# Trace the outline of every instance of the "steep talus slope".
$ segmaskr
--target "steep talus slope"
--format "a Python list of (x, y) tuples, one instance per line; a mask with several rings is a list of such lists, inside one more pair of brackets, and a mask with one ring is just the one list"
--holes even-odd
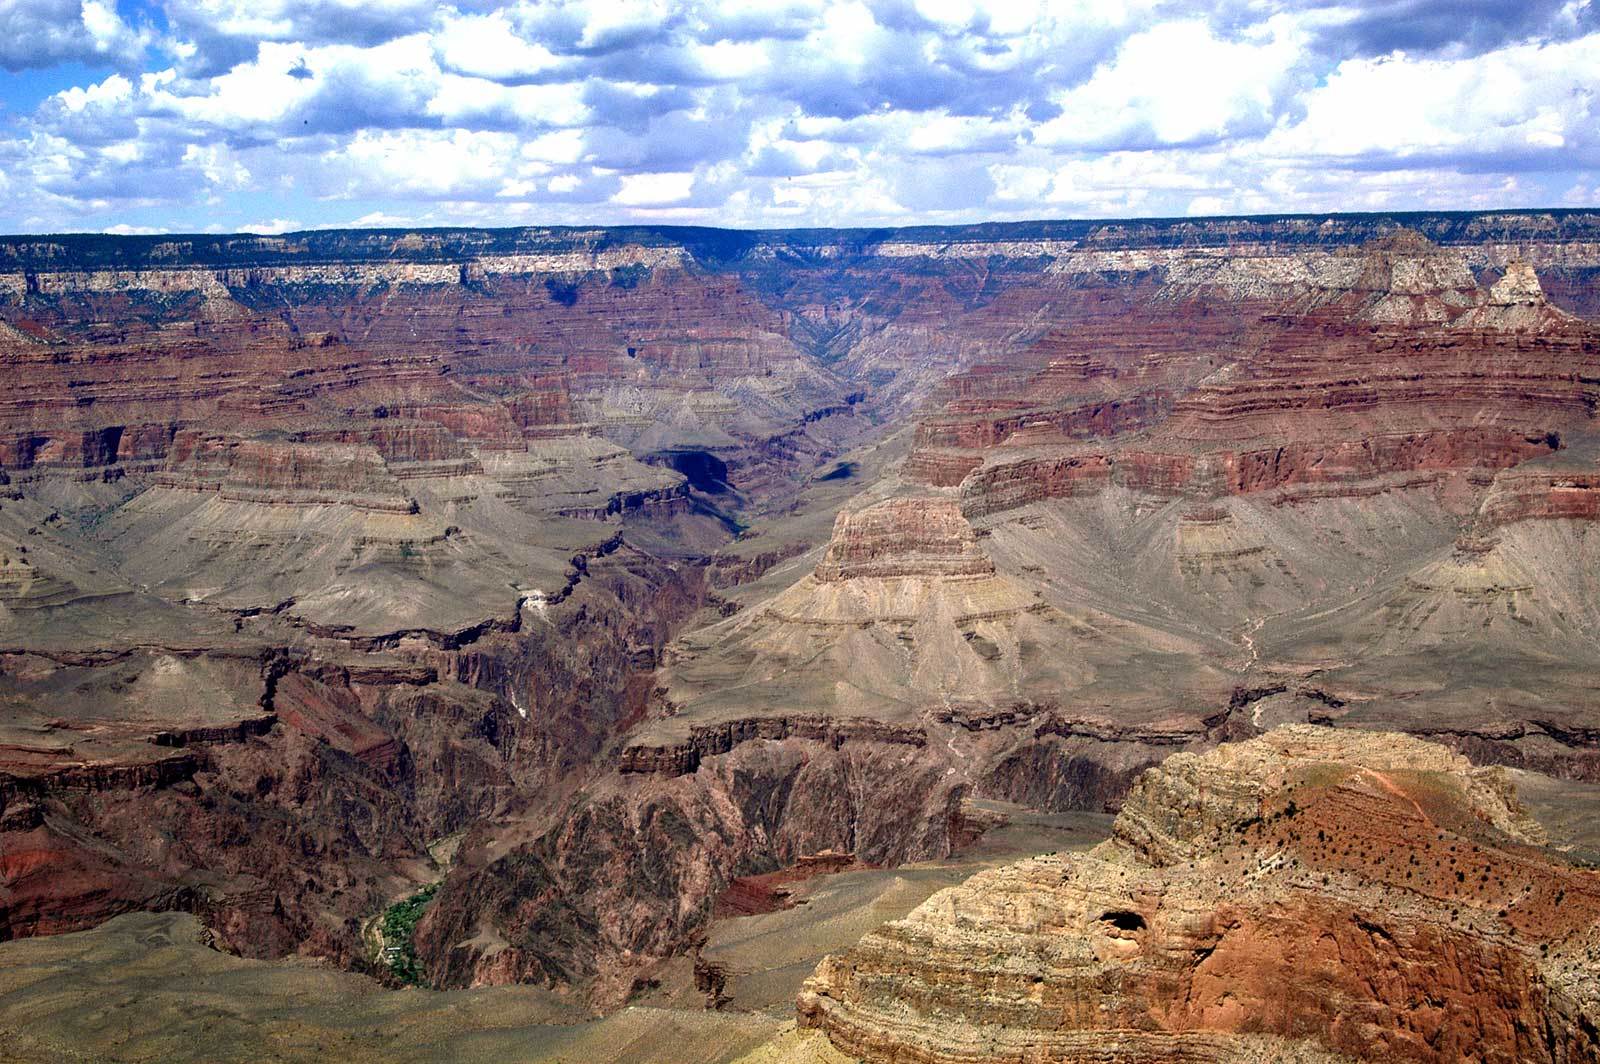
[(868, 1061), (1062, 1060), (1249, 1060), (1580, 1061), (1600, 1054), (1600, 998), (1591, 975), (1600, 915), (1600, 876), (1551, 859), (1501, 773), (1477, 769), (1438, 746), (1396, 735), (1349, 735), (1300, 725), (1201, 755), (1177, 755), (1139, 779), (1114, 827), (1113, 839), (1085, 855), (1045, 856), (978, 875), (822, 963), (799, 999), (801, 1022), (823, 1030), (838, 1049)]
[(766, 603), (692, 635), (670, 650), (663, 675), (673, 724), (755, 714), (766, 705), (778, 712), (860, 715), (881, 720), (912, 719), (928, 706), (1004, 692), (1040, 695), (1061, 685), (1046, 665), (1025, 679), (1021, 661), (1037, 659), (1048, 629), (1070, 623), (1018, 585), (997, 575), (954, 499), (927, 497), (895, 499), (839, 515), (826, 553), (813, 572)]
[[(959, 771), (974, 780), (984, 775), (988, 756), (1060, 735), (1178, 745), (1207, 737), (1207, 717), (1227, 701), (1232, 682), (1225, 671), (1194, 664), (1207, 648), (1202, 640), (1109, 615), (1040, 583), (1037, 567), (1014, 565), (997, 571), (992, 537), (980, 537), (951, 496), (906, 495), (838, 513), (831, 539), (812, 572), (721, 622), (684, 635), (664, 653), (659, 698), (649, 722), (630, 735), (623, 763), (630, 770), (689, 771), (705, 756), (793, 720), (828, 719), (836, 731), (912, 726), (942, 737), (936, 744), (959, 754)], [(1185, 707), (1153, 687), (1160, 664), (1190, 670), (1197, 703)], [(1099, 686), (1119, 691), (1115, 709), (1065, 695)], [(985, 758), (956, 746), (963, 737), (986, 749)], [(1115, 800), (1114, 789), (1097, 800)]]

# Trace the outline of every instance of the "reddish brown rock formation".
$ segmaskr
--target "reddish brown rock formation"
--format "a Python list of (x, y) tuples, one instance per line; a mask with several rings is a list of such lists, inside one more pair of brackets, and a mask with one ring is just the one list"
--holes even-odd
[(791, 886), (812, 878), (872, 867), (856, 860), (853, 854), (824, 851), (817, 854), (803, 855), (791, 866), (774, 872), (735, 878), (716, 899), (714, 914), (719, 917), (752, 915), (777, 911), (794, 906)]
[(1503, 526), (1526, 520), (1565, 520), (1592, 521), (1600, 518), (1600, 466), (1592, 447), (1581, 446), (1576, 449), (1503, 471), (1497, 475), (1480, 508), (1479, 519), (1485, 527)]
[[(430, 868), (425, 844), (488, 816), (526, 786), (536, 793), (564, 774), (563, 765), (590, 760), (629, 705), (625, 692), (638, 648), (660, 640), (695, 591), (636, 554), (617, 552), (586, 562), (582, 579), (549, 605), (537, 631), (519, 634), (513, 624), (458, 638), (413, 637), (382, 649), (319, 639), (292, 649), (260, 645), (263, 634), (291, 640), (278, 614), (263, 614), (235, 637), (260, 649), (239, 659), (188, 647), (169, 654), (113, 647), (54, 658), (17, 652), (0, 661), (0, 696), (9, 714), (0, 734), (0, 897), (0, 938), (82, 929), (131, 908), (180, 909), (200, 913), (228, 948), (253, 956), (303, 951), (353, 965), (365, 964), (358, 924)], [(583, 629), (587, 657), (571, 659), (558, 633), (563, 623)], [(172, 621), (157, 614), (144, 620), (157, 632)], [(222, 630), (188, 637), (222, 643)]]
[(1351, 735), (1302, 726), (1200, 756), (1178, 755), (1140, 779), (1116, 823), (1114, 840), (1083, 856), (1044, 857), (976, 876), (822, 964), (799, 1000), (803, 1023), (822, 1028), (845, 1053), (873, 1061), (1037, 1060), (1170, 1060), (1310, 1059), (1320, 1052), (1376, 1060), (1578, 1061), (1600, 1054), (1600, 1002), (1588, 973), (1600, 933), (1600, 877), (1549, 857), (1502, 777), (1429, 744), (1391, 735)]
[[(1340, 281), (1337, 269), (1315, 293), (1312, 307), (1288, 310), (1253, 301), (1137, 308), (1138, 326), (1115, 335), (1074, 337), (1070, 344), (1096, 353), (1063, 360), (1067, 337), (1048, 338), (1002, 367), (978, 367), (941, 390), (942, 411), (923, 420), (906, 475), (934, 484), (964, 483), (968, 514), (992, 513), (1039, 499), (1094, 489), (1080, 482), (1097, 477), (1139, 490), (1207, 495), (1272, 491), (1298, 485), (1327, 484), (1342, 488), (1398, 472), (1504, 468), (1556, 449), (1562, 430), (1585, 426), (1595, 403), (1594, 328), (1547, 304), (1532, 269), (1519, 263), (1489, 289), (1478, 288), (1464, 258), (1413, 235), (1391, 238), (1347, 259), (1356, 273)], [(1182, 311), (1204, 314), (1198, 329), (1171, 335), (1169, 349), (1157, 356), (1144, 345)], [(1049, 459), (1011, 457), (1011, 448), (1052, 451)], [(1063, 446), (1092, 436), (1105, 442)]]
[(859, 511), (839, 513), (827, 551), (814, 574), (819, 582), (835, 582), (857, 578), (981, 576), (993, 574), (994, 567), (978, 548), (976, 536), (953, 499), (898, 499)]
[[(417, 935), (436, 980), (448, 986), (518, 982), (586, 985), (598, 1006), (620, 1005), (655, 964), (702, 941), (718, 895), (740, 876), (772, 871), (824, 850), (848, 851), (875, 865), (949, 855), (964, 829), (959, 805), (966, 789), (946, 774), (944, 759), (933, 751), (863, 738), (837, 744), (793, 737), (745, 742), (686, 775), (649, 774), (602, 778), (588, 786), (568, 817), (536, 836), (508, 846), (486, 831), (469, 839)], [(864, 778), (876, 781), (870, 793), (851, 784)]]
[(293, 505), (346, 504), (356, 509), (406, 514), (416, 510), (375, 445), (338, 440), (318, 441), (309, 445), (289, 441), (272, 442), (190, 432), (179, 433), (168, 456), (166, 468), (153, 479), (157, 485), (217, 494), (227, 500)]
[(864, 718), (837, 719), (823, 716), (777, 716), (734, 720), (692, 727), (687, 741), (677, 744), (656, 746), (636, 742), (622, 750), (618, 768), (621, 773), (660, 773), (668, 775), (682, 775), (695, 772), (706, 758), (728, 753), (744, 743), (757, 740), (776, 741), (795, 738), (819, 742), (835, 748), (849, 741), (881, 742), (916, 747), (927, 745), (927, 735), (922, 729)]

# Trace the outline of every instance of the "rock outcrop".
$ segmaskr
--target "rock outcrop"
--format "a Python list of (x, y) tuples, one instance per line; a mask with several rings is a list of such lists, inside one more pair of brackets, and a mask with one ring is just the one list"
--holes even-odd
[(824, 558), (814, 573), (818, 582), (829, 583), (864, 578), (924, 577), (936, 580), (953, 577), (993, 575), (994, 567), (982, 553), (972, 529), (953, 500), (938, 498), (894, 499), (853, 513), (840, 512)]
[(849, 852), (872, 865), (946, 857), (965, 836), (961, 805), (966, 785), (946, 772), (947, 760), (938, 752), (868, 733), (844, 738), (797, 730), (743, 742), (686, 774), (658, 772), (603, 777), (586, 787), (567, 815), (516, 842), (486, 832), (469, 839), (417, 935), (435, 982), (449, 986), (527, 982), (550, 986), (582, 986), (598, 1008), (619, 1007), (662, 963), (702, 942), (720, 894), (740, 876), (777, 871), (823, 851)]
[(799, 1000), (802, 1023), (824, 1030), (837, 1049), (869, 1061), (1190, 1060), (1581, 1061), (1600, 1055), (1600, 999), (1591, 972), (1600, 939), (1600, 875), (1550, 856), (1499, 771), (1478, 769), (1440, 747), (1395, 735), (1342, 733), (1300, 726), (1200, 755), (1177, 755), (1140, 778), (1116, 823), (1113, 839), (1085, 855), (1041, 857), (976, 876), (821, 964)]
[[(1479, 286), (1464, 254), (1402, 231), (1343, 254), (1348, 276), (1325, 275), (1275, 305), (1251, 297), (1217, 304), (1205, 287), (1168, 286), (1168, 300), (1186, 293), (1195, 303), (1138, 308), (1141, 327), (1095, 338), (1094, 355), (1065, 360), (1062, 348), (1084, 350), (1089, 338), (1050, 337), (999, 366), (975, 367), (940, 390), (942, 409), (922, 421), (907, 474), (935, 485), (961, 485), (968, 515), (985, 514), (1113, 484), (1156, 493), (1209, 496), (1277, 491), (1309, 484), (1357, 492), (1363, 482), (1394, 473), (1506, 468), (1558, 448), (1562, 432), (1585, 426), (1594, 407), (1594, 328), (1548, 302), (1531, 267), (1516, 261), (1489, 287)], [(1201, 317), (1186, 334), (1173, 326), (1185, 313)], [(1146, 347), (1153, 333), (1170, 339), (1158, 354)]]

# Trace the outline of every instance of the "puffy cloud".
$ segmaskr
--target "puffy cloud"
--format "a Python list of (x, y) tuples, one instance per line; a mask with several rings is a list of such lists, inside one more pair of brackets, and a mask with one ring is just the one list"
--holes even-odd
[(395, 130), (379, 132), (362, 130), (350, 140), (322, 154), (317, 179), (322, 193), (359, 201), (394, 194), (409, 198), (494, 198), (507, 176), (517, 176), (519, 142), (514, 134), (499, 132)]
[(425, 87), (433, 94), (421, 108), (425, 115), (438, 118), (444, 125), (469, 128), (535, 129), (584, 125), (590, 117), (590, 110), (584, 99), (583, 86), (573, 83), (508, 86), (484, 79), (445, 75)]
[(92, 84), (86, 87), (71, 87), (57, 94), (55, 98), (67, 112), (80, 113), (91, 107), (110, 107), (127, 100), (133, 93), (133, 85), (126, 77), (115, 73), (99, 84)]
[(9, 71), (48, 67), (68, 61), (93, 66), (109, 63), (129, 68), (139, 62), (153, 35), (147, 27), (135, 27), (121, 17), (113, 0), (8, 0), (0, 6), (0, 66)]
[(1492, 164), (1497, 159), (1537, 165), (1536, 159), (1561, 165), (1594, 165), (1600, 158), (1600, 33), (1567, 42), (1517, 45), (1469, 59), (1415, 59), (1400, 53), (1379, 59), (1346, 60), (1324, 82), (1303, 96), (1304, 119), (1267, 139), (1267, 150), (1299, 157), (1329, 156), (1373, 162), (1390, 157), (1444, 156)]
[(1304, 53), (1305, 39), (1292, 18), (1279, 14), (1239, 39), (1220, 39), (1202, 19), (1159, 24), (1126, 40), (1113, 60), (1100, 67), (1087, 82), (1055, 97), (1060, 114), (1037, 127), (1036, 142), (1047, 145), (1097, 148), (1213, 142), (1232, 135), (1269, 130), (1277, 117), (1280, 99), (1291, 86)]
[(253, 55), (261, 42), (295, 43), (307, 45), (341, 44), (368, 47), (430, 28), (436, 17), (436, 5), (430, 0), (162, 0), (168, 23), (186, 72), (195, 76), (215, 76)]
[(673, 17), (673, 5), (666, 0), (610, 0), (602, 4), (581, 5), (584, 15), (582, 30), (576, 43), (577, 50), (592, 53), (614, 51), (654, 39)]
[(688, 172), (649, 173), (630, 174), (622, 177), (620, 190), (612, 198), (615, 203), (626, 206), (657, 206), (681, 202), (689, 198), (694, 184), (694, 173)]
[(0, 129), (0, 228), (75, 228), (367, 224), (508, 224), (653, 218), (731, 224), (887, 224), (1010, 217), (1596, 203), (1600, 29), (1591, 0), (1222, 0), (712, 0), (42, 0), (0, 0), (0, 63), (35, 86)]
[(510, 17), (504, 12), (494, 12), (484, 15), (447, 17), (432, 38), (442, 68), (461, 74), (505, 82), (515, 82), (534, 79), (568, 65), (539, 41), (525, 39), (519, 35)]
[(904, 143), (909, 151), (921, 155), (960, 155), (1004, 151), (1016, 142), (1027, 126), (1015, 116), (1000, 120), (977, 117), (940, 114), (915, 123)]

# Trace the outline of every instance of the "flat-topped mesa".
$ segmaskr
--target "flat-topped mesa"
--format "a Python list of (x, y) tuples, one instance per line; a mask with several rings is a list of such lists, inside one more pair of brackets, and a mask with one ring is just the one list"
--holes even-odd
[(959, 1061), (1260, 1061), (1572, 1062), (1600, 1059), (1600, 993), (1592, 977), (1592, 954), (1600, 940), (1600, 875), (1552, 857), (1500, 769), (1479, 769), (1441, 747), (1404, 736), (1293, 726), (1201, 754), (1177, 753), (1136, 783), (1107, 842), (1086, 854), (1042, 856), (979, 874), (822, 962), (798, 998), (801, 1024), (823, 1030), (837, 1049), (862, 1060), (950, 1064)]
[(977, 538), (956, 500), (944, 498), (893, 499), (853, 512), (841, 512), (836, 519), (830, 543), (814, 574), (817, 581), (834, 582), (858, 578), (990, 576), (995, 568), (978, 546)]

